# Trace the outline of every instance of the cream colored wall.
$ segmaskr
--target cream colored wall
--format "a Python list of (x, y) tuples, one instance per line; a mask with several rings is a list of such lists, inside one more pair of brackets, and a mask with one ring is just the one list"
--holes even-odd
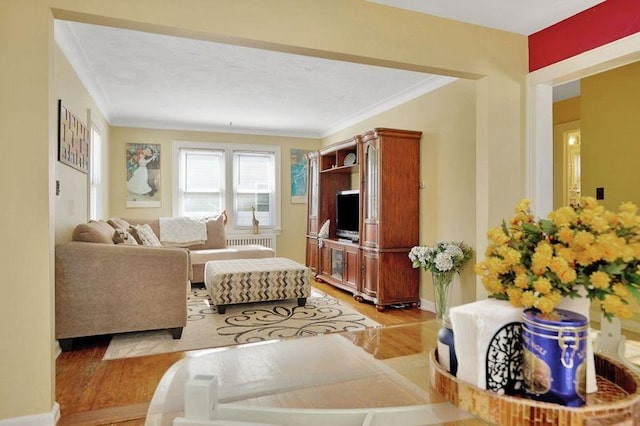
[[(420, 245), (431, 245), (440, 240), (464, 241), (476, 248), (475, 200), (476, 196), (475, 181), (476, 158), (475, 151), (476, 132), (475, 119), (475, 81), (459, 80), (334, 134), (324, 140), (323, 144), (330, 144), (362, 133), (376, 127), (386, 127), (422, 131), (420, 154), (420, 180), (425, 186), (420, 191)], [(474, 268), (475, 258), (462, 270), (460, 285), (456, 285), (452, 295), (454, 303), (464, 303), (476, 300)], [(430, 275), (422, 271), (420, 297), (424, 299), (433, 300), (433, 293)], [(419, 182), (409, 183), (417, 186)]]
[(640, 205), (640, 175), (635, 172), (640, 154), (640, 145), (638, 141), (640, 133), (640, 103), (640, 63), (635, 63), (583, 79), (581, 83), (581, 139), (582, 190), (584, 195), (595, 196), (596, 187), (604, 187), (605, 197), (602, 203), (609, 209), (616, 210), (622, 201), (632, 201)]
[[(104, 194), (108, 193), (109, 181), (107, 171), (107, 149), (109, 142), (109, 128), (108, 123), (94, 101), (78, 78), (75, 72), (62, 52), (56, 44), (54, 52), (55, 100), (61, 99), (68, 110), (86, 124), (92, 122), (100, 129), (102, 136), (103, 166), (101, 171), (105, 172), (103, 176)], [(75, 225), (88, 221), (88, 195), (89, 175), (81, 172), (65, 164), (55, 161), (55, 175), (60, 184), (60, 195), (55, 197), (55, 238), (56, 244), (71, 240), (71, 234)], [(106, 214), (108, 206), (104, 199), (102, 205)], [(90, 109), (91, 122), (88, 118)]]
[(2, 347), (0, 353), (0, 419), (22, 415), (49, 412), (52, 408), (54, 400), (53, 295), (52, 267), (53, 231), (53, 200), (50, 193), (52, 179), (55, 125), (51, 118), (55, 114), (51, 68), (53, 27), (49, 10), (41, 3), (8, 0), (2, 2), (0, 9), (0, 48), (4, 63), (0, 70), (0, 136), (3, 165), (0, 169), (0, 191), (2, 195), (2, 207), (0, 211), (0, 231), (3, 241), (0, 251), (0, 270), (2, 275), (0, 287), (0, 336)]
[(477, 235), (483, 237), (486, 229), (511, 214), (514, 203), (525, 193), (525, 80), (527, 73), (527, 37), (388, 7), (362, 0), (271, 0), (267, 2), (250, 0), (220, 1), (179, 0), (159, 2), (152, 0), (112, 0), (108, 2), (93, 0), (5, 0), (0, 11), (0, 41), (6, 65), (0, 69), (1, 140), (22, 142), (7, 144), (4, 151), (8, 164), (0, 173), (4, 205), (1, 215), (5, 250), (0, 257), (4, 285), (0, 299), (0, 319), (3, 323), (2, 340), (5, 344), (0, 365), (0, 417), (14, 417), (26, 414), (48, 412), (54, 399), (53, 348), (53, 277), (52, 260), (54, 236), (55, 126), (52, 120), (55, 116), (52, 15), (61, 18), (195, 37), (353, 61), (476, 78), (476, 215)]
[[(276, 241), (277, 255), (290, 258), (304, 264), (305, 259), (306, 204), (291, 204), (290, 149), (314, 150), (320, 148), (320, 141), (315, 139), (220, 133), (116, 127), (112, 127), (109, 157), (109, 169), (111, 178), (110, 207), (109, 216), (129, 218), (155, 218), (172, 216), (172, 185), (173, 179), (172, 140), (187, 141), (243, 144), (255, 144), (276, 145), (281, 147), (281, 216), (282, 230)], [(162, 202), (160, 208), (125, 208), (126, 190), (125, 153), (126, 143), (152, 143), (161, 145), (161, 180)]]

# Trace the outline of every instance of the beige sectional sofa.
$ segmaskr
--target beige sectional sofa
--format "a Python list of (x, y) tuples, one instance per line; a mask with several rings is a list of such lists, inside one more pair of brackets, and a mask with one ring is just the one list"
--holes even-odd
[[(180, 338), (187, 319), (187, 296), (191, 282), (204, 282), (204, 265), (208, 260), (271, 257), (275, 255), (274, 250), (261, 246), (247, 246), (227, 247), (224, 229), (225, 216), (221, 216), (207, 220), (207, 240), (202, 244), (185, 247), (162, 246), (159, 240), (159, 220), (112, 219), (108, 221), (94, 221), (78, 225), (74, 230), (71, 242), (56, 245), (55, 260), (55, 294), (56, 336), (63, 350), (71, 349), (74, 338), (106, 334), (159, 329), (169, 329), (175, 339)], [(150, 228), (153, 232), (153, 242), (146, 241), (142, 231), (146, 234)], [(143, 244), (138, 243), (137, 237), (143, 237)], [(136, 228), (140, 230), (140, 236), (135, 232)]]
[[(276, 252), (273, 249), (259, 245), (227, 246), (225, 228), (226, 218), (223, 214), (217, 217), (207, 220), (207, 239), (204, 244), (187, 246), (190, 253), (190, 261), (192, 269), (191, 282), (196, 283), (204, 283), (204, 268), (207, 261), (216, 260), (247, 259), (274, 257)], [(147, 220), (124, 219), (132, 225), (141, 225), (148, 224), (156, 235), (160, 235), (160, 230), (159, 219)]]

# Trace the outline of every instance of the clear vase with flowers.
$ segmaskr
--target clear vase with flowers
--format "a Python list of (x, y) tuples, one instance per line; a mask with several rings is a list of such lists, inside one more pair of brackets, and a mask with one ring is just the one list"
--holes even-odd
[(439, 242), (433, 246), (414, 246), (408, 254), (414, 268), (419, 268), (431, 272), (433, 281), (434, 295), (434, 301), (436, 308), (436, 318), (443, 323), (448, 324), (448, 309), (450, 306), (450, 290), (452, 281), (454, 276), (472, 256), (472, 250), (469, 246), (462, 242)]
[(454, 276), (472, 256), (472, 249), (463, 242), (439, 242), (434, 246), (414, 246), (408, 254), (414, 268), (419, 268), (432, 273), (434, 293), (434, 301), (436, 309), (436, 318), (442, 325), (438, 335), (438, 360), (449, 373), (455, 375), (457, 371), (457, 361), (453, 337), (453, 333), (449, 319), (449, 309), (451, 305), (451, 284)]

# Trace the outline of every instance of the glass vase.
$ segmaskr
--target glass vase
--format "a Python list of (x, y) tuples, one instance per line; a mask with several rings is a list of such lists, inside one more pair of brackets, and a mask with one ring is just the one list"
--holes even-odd
[(449, 318), (449, 309), (451, 305), (451, 284), (454, 274), (453, 270), (448, 272), (432, 272), (435, 306), (436, 304), (436, 317), (442, 326), (438, 333), (438, 340), (437, 344), (438, 352), (438, 361), (451, 375), (456, 376), (458, 366), (452, 327)]
[(449, 318), (449, 310), (451, 303), (451, 283), (453, 279), (454, 273), (453, 271), (443, 272), (437, 272), (433, 271), (432, 273), (434, 294), (434, 299), (436, 310), (436, 318), (442, 325), (450, 328), (451, 326)]

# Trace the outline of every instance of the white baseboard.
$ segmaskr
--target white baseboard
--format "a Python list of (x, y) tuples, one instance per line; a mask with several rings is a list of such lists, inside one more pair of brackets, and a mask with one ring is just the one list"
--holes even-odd
[(55, 357), (57, 358), (62, 352), (61, 347), (58, 340), (56, 340), (55, 343)]
[(420, 298), (420, 304), (419, 309), (422, 310), (430, 312), (435, 313), (436, 311), (435, 303), (426, 299)]
[(60, 418), (60, 408), (58, 403), (55, 401), (51, 411), (47, 413), (17, 417), (8, 419), (0, 420), (0, 426), (55, 426)]

